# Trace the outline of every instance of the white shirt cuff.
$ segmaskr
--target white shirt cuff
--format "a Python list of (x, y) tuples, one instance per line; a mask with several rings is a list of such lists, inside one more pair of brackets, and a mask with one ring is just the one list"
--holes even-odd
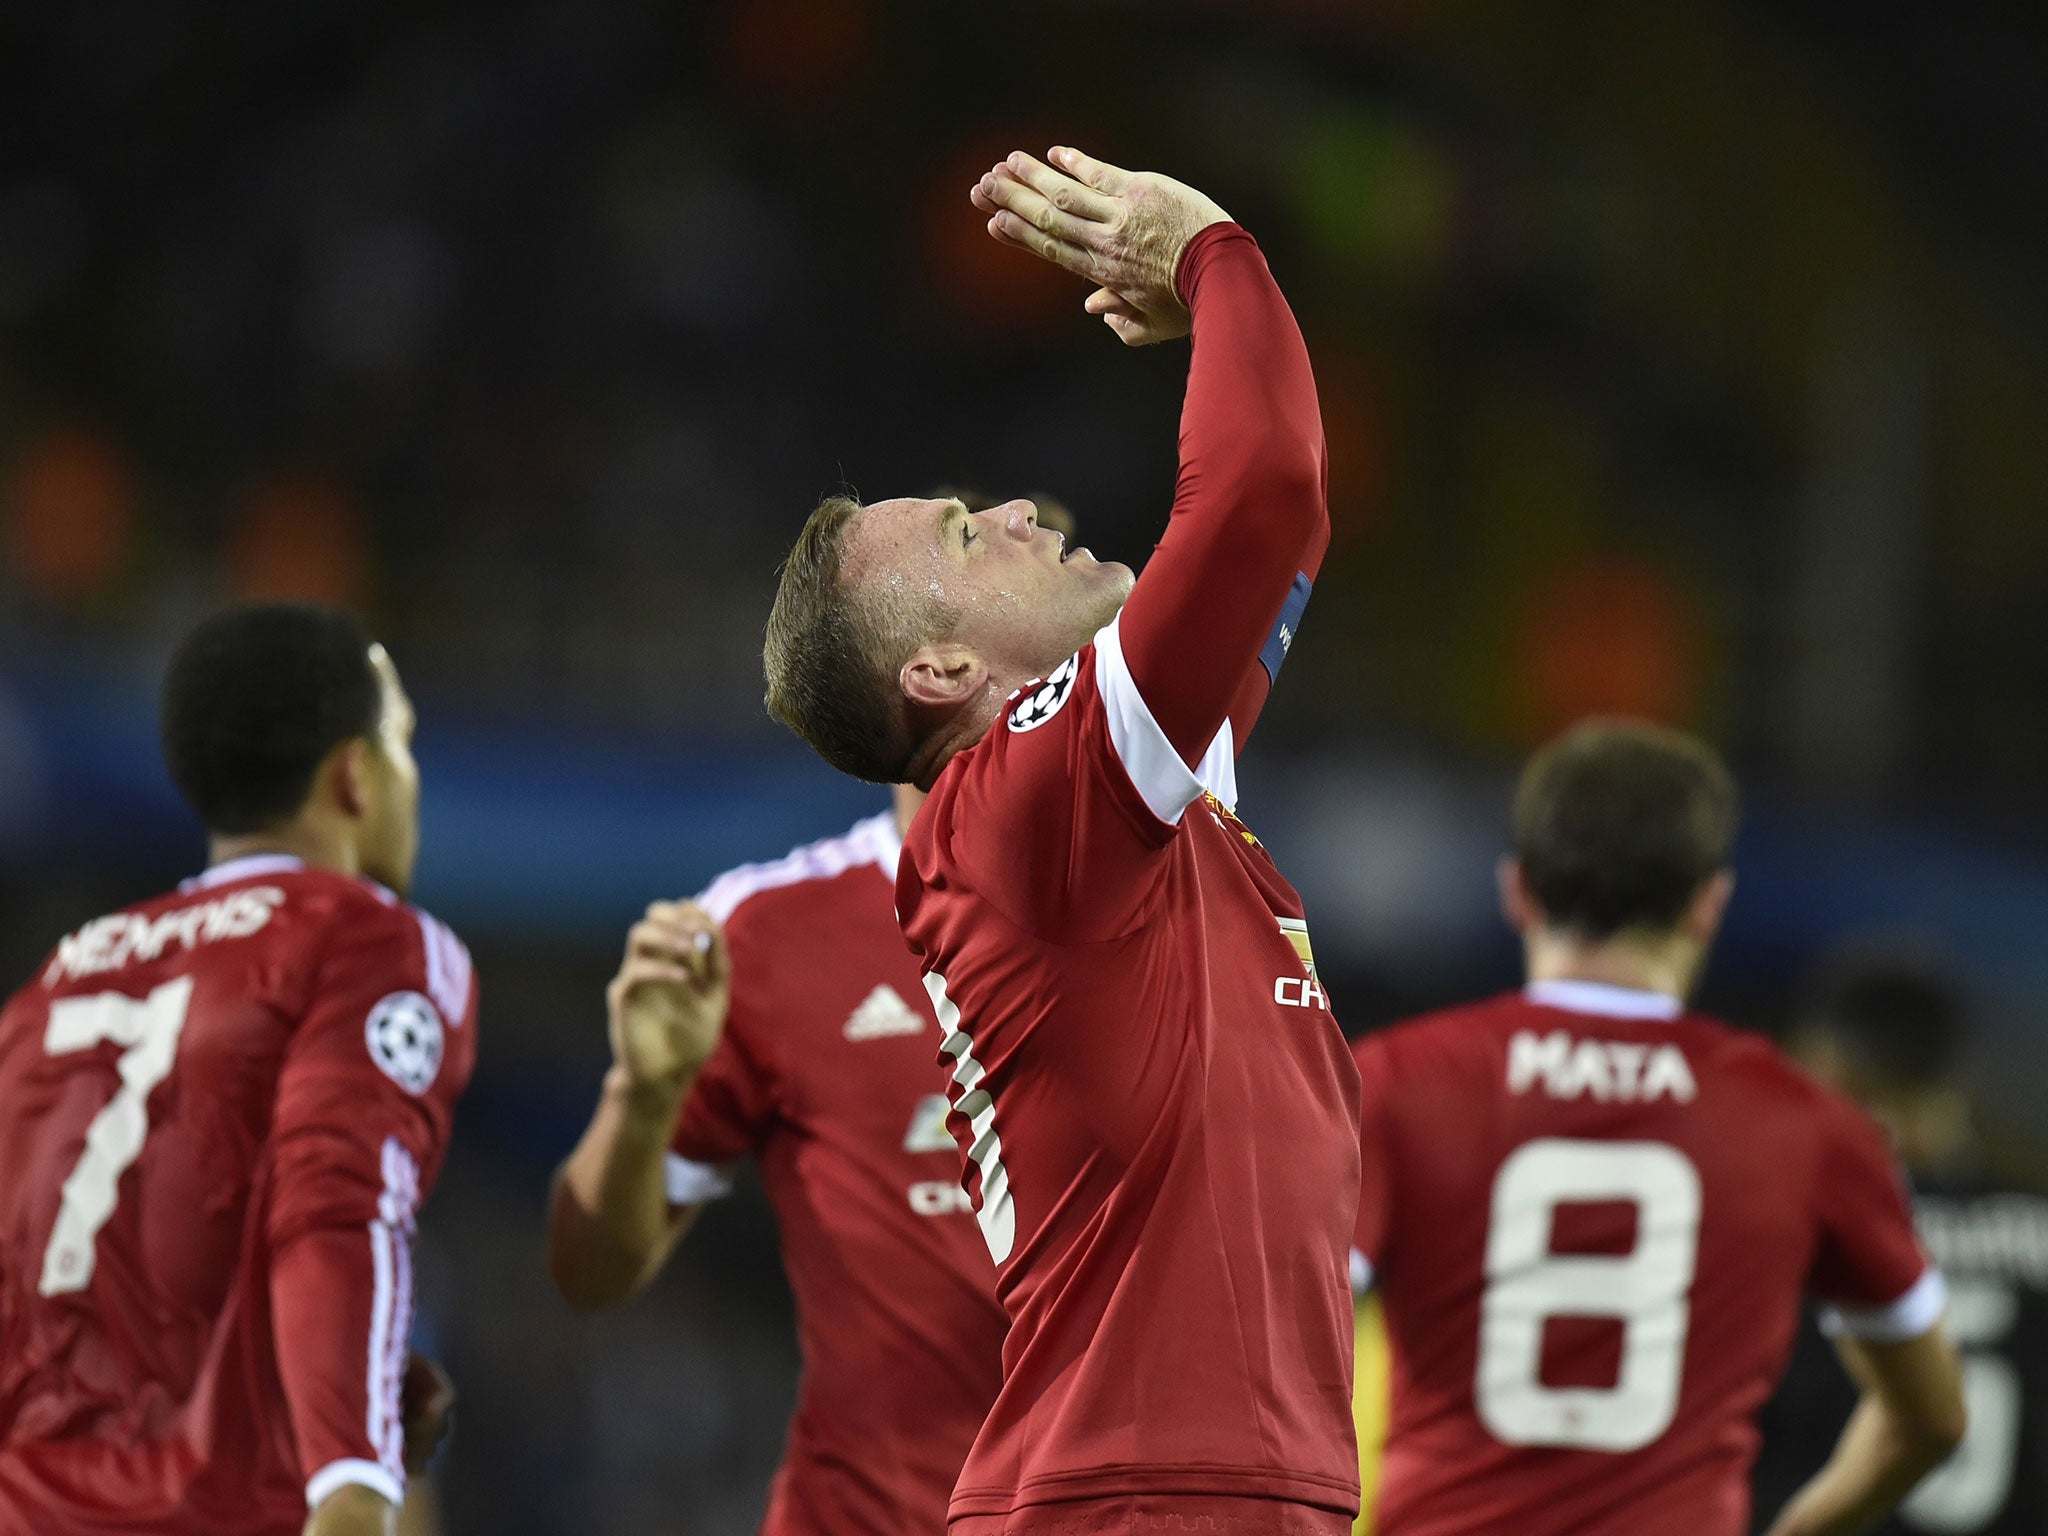
[(308, 1510), (316, 1510), (326, 1499), (343, 1486), (360, 1485), (378, 1493), (396, 1507), (405, 1503), (405, 1481), (380, 1463), (361, 1459), (341, 1459), (328, 1464), (313, 1475), (305, 1486)]
[(1929, 1267), (1914, 1285), (1889, 1305), (1873, 1308), (1824, 1307), (1819, 1319), (1822, 1330), (1829, 1338), (1845, 1336), (1873, 1343), (1903, 1343), (1923, 1336), (1939, 1322), (1946, 1308), (1948, 1291), (1940, 1270)]
[(700, 1163), (669, 1152), (665, 1162), (665, 1190), (668, 1203), (677, 1206), (699, 1205), (729, 1195), (734, 1187), (731, 1166)]
[(1351, 1287), (1355, 1296), (1363, 1297), (1371, 1290), (1375, 1277), (1375, 1270), (1372, 1263), (1362, 1250), (1352, 1247), (1349, 1253), (1349, 1270)]

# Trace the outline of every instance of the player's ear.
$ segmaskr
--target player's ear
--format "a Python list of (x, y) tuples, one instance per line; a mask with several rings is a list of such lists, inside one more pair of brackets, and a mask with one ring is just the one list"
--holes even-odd
[(1711, 943), (1723, 920), (1735, 886), (1735, 876), (1732, 870), (1724, 869), (1717, 872), (1702, 884), (1689, 903), (1682, 920), (1682, 926), (1687, 936), (1702, 944)]
[(1496, 867), (1496, 880), (1501, 913), (1509, 928), (1517, 934), (1525, 934), (1542, 924), (1542, 913), (1528, 890), (1519, 861), (1511, 854), (1501, 856)]
[(334, 750), (322, 774), (333, 802), (350, 819), (358, 821), (369, 813), (372, 796), (372, 747), (367, 739), (356, 737), (348, 740)]
[(921, 709), (946, 710), (963, 704), (980, 692), (987, 680), (987, 666), (971, 648), (953, 643), (935, 643), (920, 648), (902, 665), (898, 683), (905, 697)]

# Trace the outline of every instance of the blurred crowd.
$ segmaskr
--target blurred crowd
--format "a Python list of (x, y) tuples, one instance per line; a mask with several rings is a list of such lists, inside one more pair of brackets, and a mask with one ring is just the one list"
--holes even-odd
[[(147, 681), (187, 623), (229, 596), (297, 596), (358, 607), (389, 642), (421, 703), (429, 846), (421, 894), (477, 941), (488, 1044), (445, 1185), (428, 1214), (422, 1298), (466, 1397), (443, 1475), (452, 1531), (734, 1534), (752, 1529), (796, 1365), (769, 1224), (757, 1200), (719, 1210), (656, 1296), (601, 1323), (568, 1319), (539, 1270), (541, 1191), (603, 1067), (600, 997), (620, 890), (539, 931), (436, 874), (434, 804), (487, 778), (436, 772), (436, 731), (455, 721), (508, 760), (537, 731), (598, 742), (523, 770), (560, 805), (614, 794), (590, 759), (697, 754), (684, 822), (737, 815), (721, 787), (792, 751), (760, 708), (759, 637), (778, 559), (810, 505), (844, 483), (876, 496), (951, 484), (1059, 496), (1106, 555), (1141, 556), (1169, 501), (1183, 356), (1127, 353), (1080, 313), (1081, 287), (988, 241), (965, 199), (971, 177), (1007, 149), (1067, 141), (1198, 183), (1258, 234), (1309, 335), (1330, 435), (1335, 547), (1260, 748), (1278, 843), (1301, 849), (1309, 895), (1339, 907), (1331, 993), (1352, 1028), (1507, 977), (1513, 957), (1484, 903), (1507, 763), (1564, 722), (1595, 710), (1653, 715), (1720, 741), (1764, 807), (1717, 988), (1754, 1023), (1783, 1020), (1793, 979), (1829, 931), (1878, 920), (1954, 921), (1938, 939), (1972, 963), (2009, 951), (1987, 1032), (2020, 1096), (2048, 1088), (2048, 960), (2022, 952), (2048, 902), (2048, 307), (2048, 19), (2017, 2), (1944, 13), (1813, 0), (1304, 0), (943, 5), (934, 0), (304, 0), (282, 6), (84, 0), (0, 11), (0, 777), (81, 723), (36, 701), (111, 690), (146, 746)], [(0, 949), (19, 970), (61, 928), (170, 877), (191, 833), (92, 845), (81, 821), (19, 826), (0, 808)], [(1430, 962), (1398, 975), (1374, 961), (1373, 934)], [(1900, 913), (1870, 895), (1919, 885), (1936, 906)], [(717, 873), (679, 855), (676, 891)]]

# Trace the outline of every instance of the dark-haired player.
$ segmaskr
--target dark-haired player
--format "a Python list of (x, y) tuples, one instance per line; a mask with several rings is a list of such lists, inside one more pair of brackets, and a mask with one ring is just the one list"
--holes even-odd
[(1916, 1241), (1899, 1172), (1880, 1131), (1850, 1102), (1802, 1075), (1770, 1044), (1685, 1008), (1734, 886), (1727, 862), (1737, 815), (1736, 789), (1720, 759), (1696, 740), (1646, 725), (1594, 722), (1563, 735), (1527, 766), (1515, 800), (1513, 855), (1501, 865), (1502, 906), (1525, 945), (1526, 989), (1398, 1026), (1360, 1041), (1364, 1186), (1357, 1230), (1357, 1279), (1380, 1288), (1393, 1357), (1391, 1420), (1378, 1509), (1380, 1536), (1735, 1536), (1747, 1527), (1756, 1415), (1787, 1359), (1806, 1294), (1830, 1303), (1831, 1330), (1863, 1393), (1832, 1458), (1777, 1518), (1773, 1536), (1849, 1536), (1866, 1528), (1954, 1446), (1965, 1424), (1954, 1351), (1941, 1324), (1944, 1284)]
[(1066, 546), (1022, 499), (979, 512), (938, 497), (821, 505), (787, 562), (766, 636), (770, 708), (842, 770), (931, 791), (906, 839), (895, 902), (933, 1004), (969, 1184), (1009, 1321), (1001, 1391), (970, 1452), (949, 1508), (952, 1536), (1201, 1531), (1297, 1536), (1347, 1532), (1359, 1485), (1348, 1399), (1353, 1340), (1344, 1266), (1357, 1179), (1356, 1072), (1311, 966), (1301, 901), (1235, 814), (1235, 764), (1288, 647), (1327, 539), (1323, 434), (1304, 342), (1255, 242), (1199, 191), (1057, 149), (1048, 164), (1017, 153), (972, 189), (993, 233), (1103, 285), (1086, 304), (1130, 345), (1194, 335), (1173, 514), (1142, 577)]
[(161, 731), (171, 774), (210, 834), (210, 868), (171, 894), (94, 920), (68, 935), (0, 1015), (0, 1532), (39, 1536), (381, 1536), (392, 1529), (407, 1477), (444, 1405), (407, 1401), (430, 1381), (408, 1363), (414, 1218), (445, 1153), (452, 1111), (475, 1060), (476, 992), (468, 952), (445, 926), (404, 902), (417, 848), (418, 777), (410, 749), (414, 713), (387, 654), (341, 613), (269, 605), (230, 610), (204, 623), (176, 651), (165, 682)]
[[(2034, 1536), (2048, 1528), (2048, 1213), (2038, 1175), (2002, 1166), (1996, 1149), (1979, 1128), (1958, 1060), (1969, 1022), (1963, 992), (1938, 960), (1888, 939), (1858, 943), (1827, 958), (1805, 992), (1789, 1045), (1812, 1069), (1862, 1103), (1890, 1130), (1915, 1183), (1915, 1222), (1951, 1287), (1949, 1326), (1960, 1348), (1969, 1427), (1963, 1442), (1877, 1529), (1885, 1536)], [(1848, 1391), (1821, 1339), (1809, 1328), (1763, 1421), (1764, 1445), (1756, 1480), (1760, 1498), (1785, 1489), (1814, 1460), (1816, 1432), (1839, 1420)]]

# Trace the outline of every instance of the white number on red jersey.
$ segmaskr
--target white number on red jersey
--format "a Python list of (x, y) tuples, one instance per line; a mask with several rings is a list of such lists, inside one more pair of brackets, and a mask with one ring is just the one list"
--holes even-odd
[[(1552, 1139), (1529, 1141), (1506, 1159), (1493, 1186), (1475, 1390), (1478, 1415), (1494, 1437), (1507, 1444), (1626, 1453), (1654, 1442), (1671, 1424), (1679, 1400), (1700, 1221), (1701, 1185), (1695, 1165), (1666, 1143)], [(1560, 1316), (1619, 1320), (1624, 1331), (1618, 1380), (1612, 1388), (1546, 1387), (1539, 1379), (1545, 1323)], [(1557, 1254), (1550, 1251), (1554, 1216), (1560, 1204), (1627, 1201), (1637, 1208), (1637, 1242), (1626, 1256)]]
[(45, 1254), (39, 1290), (45, 1297), (85, 1290), (94, 1270), (96, 1237), (117, 1206), (119, 1178), (139, 1155), (148, 1131), (147, 1098), (171, 1070), (191, 999), (193, 979), (184, 976), (165, 983), (140, 1001), (115, 991), (58, 1000), (50, 1006), (44, 1047), (51, 1056), (81, 1051), (109, 1040), (126, 1048), (116, 1063), (121, 1086), (89, 1125), (80, 1159), (62, 1187), (60, 1207)]
[(1000, 1265), (1009, 1259), (1015, 1243), (1015, 1214), (1001, 1140), (996, 1128), (994, 1099), (984, 1085), (985, 1071), (974, 1053), (975, 1042), (962, 1026), (960, 1010), (946, 994), (944, 976), (929, 971), (923, 979), (944, 1035), (940, 1049), (956, 1063), (951, 1077), (962, 1093), (953, 1110), (968, 1120), (973, 1138), (966, 1155), (979, 1171), (981, 1191), (976, 1216), (995, 1264)]

